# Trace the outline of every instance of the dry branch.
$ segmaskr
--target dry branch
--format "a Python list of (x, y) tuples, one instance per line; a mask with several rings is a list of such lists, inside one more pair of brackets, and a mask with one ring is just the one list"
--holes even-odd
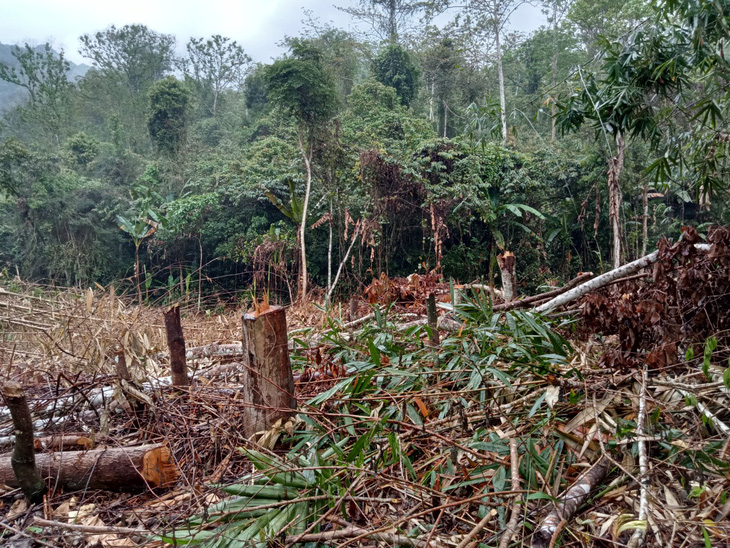
[(589, 495), (600, 483), (606, 475), (610, 466), (610, 460), (604, 455), (594, 466), (583, 474), (567, 491), (561, 498), (559, 503), (555, 507), (545, 518), (536, 531), (533, 537), (532, 548), (547, 548), (562, 519), (568, 521), (575, 513), (580, 505), (587, 499)]
[[(499, 548), (507, 548), (509, 545), (515, 533), (520, 515), (520, 498), (516, 497), (512, 507), (511, 516), (505, 531), (500, 540)], [(519, 459), (517, 442), (517, 438), (510, 438), (510, 445), (511, 479), (512, 490), (516, 492), (520, 490)]]

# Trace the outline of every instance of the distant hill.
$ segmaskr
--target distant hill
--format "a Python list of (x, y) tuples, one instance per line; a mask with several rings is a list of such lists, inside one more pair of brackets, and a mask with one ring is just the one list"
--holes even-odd
[[(25, 98), (26, 92), (22, 87), (0, 80), (0, 112), (9, 108), (19, 103)], [(11, 66), (17, 66), (16, 60), (11, 53), (14, 45), (0, 43), (0, 62), (4, 63)], [(69, 61), (71, 69), (69, 73), (69, 80), (75, 80), (80, 77), (84, 76), (90, 67), (85, 64), (76, 64)], [(39, 50), (42, 46), (38, 46)]]

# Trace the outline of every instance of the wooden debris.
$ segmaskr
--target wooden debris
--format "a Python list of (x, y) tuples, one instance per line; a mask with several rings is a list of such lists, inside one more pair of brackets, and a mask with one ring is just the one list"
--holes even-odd
[[(99, 489), (118, 491), (140, 491), (145, 489), (171, 486), (178, 480), (179, 472), (172, 459), (170, 451), (167, 447), (160, 445), (145, 445), (134, 447), (120, 447), (82, 451), (70, 451), (34, 455), (37, 468), (42, 478), (46, 478), (52, 487), (68, 490)], [(14, 487), (19, 485), (12, 471), (12, 457), (0, 457), (0, 482)]]
[(554, 534), (562, 520), (569, 520), (575, 513), (580, 505), (587, 499), (590, 494), (601, 482), (608, 472), (610, 465), (609, 457), (604, 456), (590, 469), (580, 476), (576, 482), (567, 490), (555, 507), (542, 522), (533, 536), (532, 548), (547, 548)]

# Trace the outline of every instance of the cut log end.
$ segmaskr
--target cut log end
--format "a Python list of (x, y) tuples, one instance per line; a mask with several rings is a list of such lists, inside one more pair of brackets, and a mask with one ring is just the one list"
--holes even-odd
[(150, 487), (159, 488), (173, 486), (177, 481), (180, 474), (179, 470), (173, 461), (171, 453), (168, 447), (159, 447), (146, 452), (143, 457), (142, 476)]

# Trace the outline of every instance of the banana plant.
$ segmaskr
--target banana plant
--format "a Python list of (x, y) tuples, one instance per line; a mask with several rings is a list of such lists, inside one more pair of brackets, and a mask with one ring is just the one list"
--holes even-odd
[(126, 217), (119, 214), (116, 218), (120, 229), (130, 236), (135, 246), (135, 278), (139, 304), (143, 304), (139, 250), (144, 241), (154, 235), (160, 225), (164, 223), (165, 219), (163, 215), (152, 207), (153, 200), (162, 198), (158, 193), (146, 187), (140, 187), (131, 191), (131, 198), (137, 202), (138, 207), (135, 217)]

